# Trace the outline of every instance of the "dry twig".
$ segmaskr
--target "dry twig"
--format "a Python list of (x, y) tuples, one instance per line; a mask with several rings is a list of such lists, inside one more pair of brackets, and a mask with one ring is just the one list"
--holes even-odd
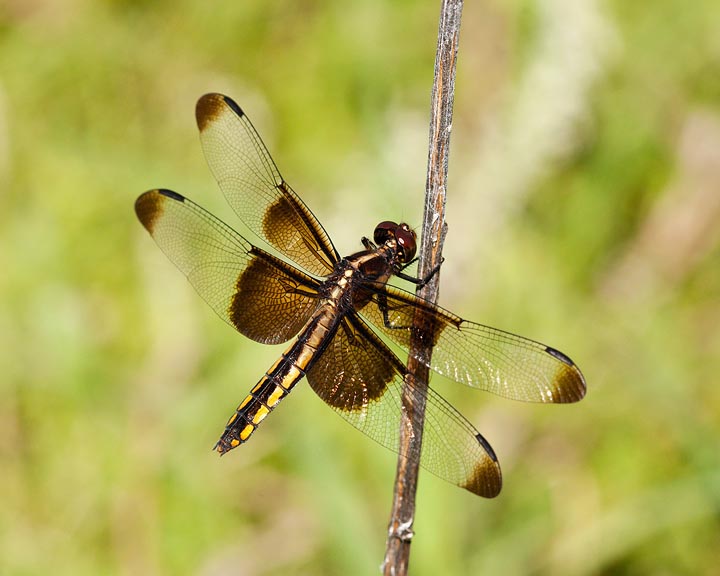
[[(456, 61), (458, 51), (460, 22), (463, 4), (462, 0), (442, 0), (431, 104), (431, 116), (425, 202), (418, 270), (418, 277), (425, 278), (441, 261), (441, 252), (446, 230), (444, 218), (450, 137), (452, 126)], [(403, 394), (404, 409), (400, 429), (400, 452), (412, 457), (399, 456), (396, 476), (393, 503), (383, 570), (385, 575), (400, 576), (407, 573), (414, 516), (419, 456), (421, 451), (425, 404), (423, 395), (414, 394), (414, 389), (427, 387), (429, 371), (417, 358), (431, 355), (431, 347), (413, 337), (408, 365), (409, 373)], [(418, 295), (433, 302), (437, 301), (439, 273), (428, 284), (418, 290)], [(423, 318), (416, 318), (416, 322), (421, 322)]]

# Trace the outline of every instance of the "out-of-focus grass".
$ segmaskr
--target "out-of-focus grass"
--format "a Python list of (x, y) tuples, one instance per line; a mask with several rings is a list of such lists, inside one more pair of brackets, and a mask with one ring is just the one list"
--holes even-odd
[[(381, 563), (395, 458), (342, 423), (303, 385), (283, 403), (249, 445), (220, 460), (210, 449), (233, 407), (277, 356), (277, 350), (249, 343), (218, 320), (167, 261), (135, 220), (132, 205), (138, 193), (158, 185), (177, 189), (237, 225), (205, 167), (194, 127), (193, 102), (206, 91), (232, 94), (255, 120), (287, 178), (319, 215), (345, 254), (382, 218), (420, 222), (426, 153), (427, 115), (437, 23), (437, 3), (161, 2), (6, 0), (0, 15), (0, 574), (368, 574)], [(506, 485), (499, 499), (485, 502), (425, 474), (421, 481), (412, 564), (414, 574), (713, 574), (720, 563), (720, 249), (720, 5), (714, 1), (597, 4), (587, 1), (495, 2), (465, 7), (454, 128), (442, 303), (464, 316), (546, 341), (571, 354), (588, 376), (589, 395), (580, 405), (555, 407), (521, 405), (435, 381), (492, 442), (503, 464)]]

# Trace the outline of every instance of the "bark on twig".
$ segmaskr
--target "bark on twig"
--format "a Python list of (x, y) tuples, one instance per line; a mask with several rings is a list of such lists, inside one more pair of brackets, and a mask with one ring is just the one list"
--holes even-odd
[[(446, 231), (444, 219), (450, 138), (452, 123), (456, 61), (458, 50), (460, 24), (463, 0), (442, 0), (431, 104), (431, 115), (425, 201), (418, 269), (418, 277), (425, 278), (441, 261), (441, 253)], [(425, 404), (424, 396), (413, 391), (427, 387), (429, 370), (415, 358), (431, 356), (431, 347), (412, 338), (408, 367), (409, 373), (403, 394), (403, 417), (400, 428), (400, 452), (412, 457), (399, 456), (397, 468), (392, 509), (383, 572), (387, 576), (399, 576), (407, 574), (414, 516), (419, 456), (421, 451)], [(418, 295), (433, 302), (437, 301), (439, 273), (430, 282), (418, 291)]]

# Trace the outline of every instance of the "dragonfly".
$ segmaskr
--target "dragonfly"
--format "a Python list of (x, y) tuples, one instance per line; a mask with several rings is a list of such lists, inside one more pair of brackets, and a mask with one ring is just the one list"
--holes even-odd
[[(136, 215), (157, 244), (219, 316), (243, 335), (261, 344), (290, 344), (237, 406), (214, 449), (222, 455), (247, 442), (270, 413), (305, 376), (314, 393), (346, 421), (386, 448), (412, 459), (398, 443), (403, 413), (420, 418), (403, 403), (403, 386), (425, 404), (423, 441), (418, 463), (428, 471), (475, 494), (490, 498), (501, 492), (502, 477), (498, 459), (487, 439), (432, 387), (418, 385), (391, 346), (402, 349), (436, 373), (468, 386), (515, 400), (544, 403), (571, 403), (583, 399), (587, 387), (581, 371), (567, 355), (545, 344), (464, 319), (435, 304), (387, 283), (393, 277), (425, 283), (403, 272), (415, 259), (418, 238), (409, 224), (384, 221), (375, 227), (372, 239), (362, 238), (362, 250), (342, 258), (319, 220), (283, 178), (255, 128), (237, 103), (220, 93), (202, 95), (195, 108), (202, 147), (209, 167), (229, 204), (250, 231), (267, 244), (266, 249), (253, 244), (227, 224), (181, 194), (163, 188), (146, 191), (135, 202)], [(430, 357), (410, 351), (413, 338), (432, 346)]]

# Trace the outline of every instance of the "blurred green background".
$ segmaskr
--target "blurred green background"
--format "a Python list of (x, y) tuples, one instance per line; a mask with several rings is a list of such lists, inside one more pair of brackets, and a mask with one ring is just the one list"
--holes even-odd
[[(162, 254), (135, 219), (132, 203), (143, 190), (162, 185), (189, 196), (238, 227), (204, 163), (193, 118), (194, 103), (203, 92), (221, 91), (234, 97), (254, 120), (285, 176), (325, 224), (342, 254), (352, 252), (380, 219), (421, 221), (426, 162), (429, 103), (439, 2), (214, 2), (122, 0), (4, 0), (0, 7), (0, 575), (373, 574), (382, 562), (396, 458), (342, 422), (301, 384), (248, 444), (220, 460), (211, 449), (231, 412), (278, 355), (278, 349), (250, 343), (218, 319)], [(486, 0), (465, 6), (457, 83), (441, 302), (459, 315), (544, 341), (572, 355), (587, 376), (589, 396), (577, 406), (542, 406), (510, 402), (435, 378), (434, 386), (461, 409), (495, 447), (506, 482), (500, 498), (485, 501), (430, 476), (421, 475), (411, 568), (412, 574), (719, 574), (720, 561), (720, 4), (716, 0), (636, 2)]]

